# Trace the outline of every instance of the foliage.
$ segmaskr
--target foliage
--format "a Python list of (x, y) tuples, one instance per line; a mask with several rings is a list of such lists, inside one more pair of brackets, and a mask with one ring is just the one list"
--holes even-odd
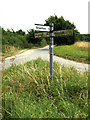
[(54, 63), (54, 78), (53, 83), (50, 79), (49, 70), (49, 62), (47, 61), (43, 61), (40, 59), (36, 59), (38, 60), (31, 61), (23, 65), (13, 66), (10, 68), (4, 71), (4, 73), (2, 87), (3, 90), (2, 95), (3, 103), (2, 101), (3, 107), (3, 117), (4, 119), (15, 118), (61, 118), (87, 118), (88, 116), (88, 90), (87, 81), (88, 77), (87, 72), (83, 73), (79, 73), (78, 71), (73, 68), (67, 68), (58, 64), (59, 63)]
[(79, 34), (78, 30), (75, 30), (76, 26), (72, 23), (71, 24), (68, 20), (64, 20), (64, 19), (62, 15), (59, 19), (55, 14), (55, 16), (51, 16), (46, 20), (44, 21), (46, 21), (45, 25), (49, 25), (50, 23), (54, 23), (54, 30), (56, 31), (61, 30), (65, 30), (72, 29), (73, 31), (74, 32), (72, 37), (66, 36), (68, 37), (61, 37), (55, 38), (55, 42), (54, 40), (55, 44), (61, 45), (59, 44), (68, 44), (66, 45), (71, 44), (75, 43), (74, 42), (79, 40)]
[(27, 31), (28, 33), (26, 38), (29, 44), (30, 43), (35, 43), (35, 39), (34, 35), (35, 31), (33, 29), (29, 29), (31, 30)]
[[(43, 46), (45, 44), (46, 46), (47, 42), (46, 41), (40, 38), (35, 38), (35, 31), (32, 29), (31, 28), (28, 32), (26, 39), (27, 39), (28, 43), (35, 45), (36, 47), (39, 46)], [(43, 45), (43, 43), (44, 43), (44, 44)]]
[(47, 45), (47, 41), (43, 38), (41, 42), (40, 43), (41, 46), (46, 46)]
[[(32, 29), (28, 30), (27, 32), (28, 32), (27, 34), (23, 31), (21, 29), (15, 32), (12, 28), (11, 30), (7, 29), (6, 32), (2, 27), (2, 43), (3, 45), (8, 44), (6, 45), (11, 45), (24, 48), (29, 47), (30, 44), (32, 44), (36, 46), (40, 46), (42, 43), (42, 39), (38, 38), (40, 39), (35, 39), (35, 31)], [(77, 27), (75, 25), (71, 23), (67, 20), (64, 20), (63, 16), (62, 15), (59, 19), (55, 14), (55, 16), (51, 16), (46, 20), (44, 21), (46, 22), (45, 25), (49, 25), (50, 23), (54, 23), (55, 27), (54, 25), (54, 29), (55, 31), (62, 30), (72, 29), (73, 31), (73, 36), (61, 37), (59, 37), (55, 38), (55, 39), (54, 43), (58, 45), (63, 44), (73, 44), (74, 42), (79, 40), (79, 34), (78, 30), (74, 29)], [(47, 38), (47, 43), (49, 43), (49, 41)]]
[(25, 35), (25, 32), (20, 29), (21, 30), (16, 31), (17, 34), (21, 35)]
[(80, 34), (80, 41), (83, 41), (90, 42), (90, 34)]
[(46, 21), (46, 25), (49, 25), (50, 23), (54, 23), (55, 27), (54, 25), (54, 29), (55, 31), (62, 30), (71, 29), (75, 29), (75, 25), (70, 23), (67, 19), (67, 21), (65, 21), (62, 15), (59, 19), (55, 14), (55, 16), (51, 16), (46, 20), (44, 21)]
[(6, 32), (2, 27), (2, 44), (5, 45), (10, 45), (18, 47), (22, 47), (23, 48), (27, 47), (28, 43), (25, 37), (25, 35), (23, 35), (20, 33), (14, 32), (13, 30), (13, 32), (8, 29), (7, 30)]
[[(25, 48), (30, 46), (31, 49), (30, 43), (31, 44), (32, 44), (36, 46), (40, 46), (42, 42), (42, 39), (38, 38), (40, 39), (36, 39), (35, 36), (35, 31), (32, 29), (28, 30), (27, 32), (28, 32), (27, 34), (23, 31), (21, 29), (15, 32), (12, 28), (11, 30), (7, 29), (6, 32), (2, 27), (2, 35), (3, 33), (2, 39), (2, 43), (3, 45), (8, 44), (6, 45), (11, 45), (19, 47)], [(58, 17), (55, 15), (56, 16), (51, 16), (47, 19), (45, 21), (45, 25), (49, 25), (50, 23), (54, 23), (55, 27), (54, 25), (54, 30), (56, 31), (61, 30), (65, 30), (72, 29), (73, 31), (73, 36), (59, 37), (55, 38), (57, 37), (55, 37), (54, 43), (58, 45), (64, 44), (67, 45), (72, 44), (77, 41), (79, 41), (80, 36), (80, 32), (79, 34), (78, 30), (76, 30), (76, 26), (68, 20), (66, 20), (62, 17), (64, 16)], [(47, 38), (47, 43), (49, 43), (49, 41)]]
[(27, 34), (25, 34), (25, 32), (21, 30), (21, 29), (15, 32), (12, 28), (11, 30), (7, 29), (6, 32), (2, 27), (2, 39), (3, 49), (5, 50), (4, 46), (6, 45), (10, 46), (8, 45), (21, 48), (26, 48), (39, 47), (41, 44), (41, 40), (43, 39), (35, 39), (34, 34), (35, 33), (33, 29), (29, 30)]

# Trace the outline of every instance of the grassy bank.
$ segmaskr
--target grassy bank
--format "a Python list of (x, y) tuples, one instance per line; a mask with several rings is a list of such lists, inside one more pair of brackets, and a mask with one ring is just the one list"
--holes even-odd
[(3, 117), (6, 118), (84, 118), (88, 117), (88, 94), (87, 81), (88, 77), (86, 72), (82, 74), (78, 72), (73, 68), (66, 68), (63, 66), (61, 66), (56, 63), (54, 63), (54, 79), (53, 83), (50, 79), (49, 70), (49, 62), (45, 61), (40, 60), (42, 59), (36, 59), (38, 60), (31, 61), (23, 65), (13, 66), (8, 69), (4, 71), (2, 87), (3, 91), (2, 95), (3, 103)]
[(14, 55), (22, 49), (19, 47), (17, 47), (9, 45), (2, 45), (2, 55), (3, 59), (10, 56)]
[(69, 45), (57, 46), (54, 47), (54, 55), (62, 57), (68, 59), (73, 60), (78, 62), (89, 63), (90, 65), (90, 56), (88, 56), (88, 52), (90, 48), (88, 48), (87, 44), (83, 43), (82, 45), (82, 41), (80, 44), (80, 42), (73, 45)]
[(48, 44), (37, 45), (39, 44), (35, 44), (29, 43), (31, 44), (28, 44), (27, 48), (15, 47), (16, 46), (6, 45), (2, 45), (2, 61), (6, 60), (4, 59), (6, 58), (17, 54), (21, 54), (20, 53), (25, 51), (29, 49), (35, 49), (43, 47), (47, 45)]

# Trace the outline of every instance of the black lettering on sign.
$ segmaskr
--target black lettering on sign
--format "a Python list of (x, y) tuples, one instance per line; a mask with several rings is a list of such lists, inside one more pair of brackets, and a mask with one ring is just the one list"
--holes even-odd
[(40, 27), (36, 27), (36, 29), (42, 29), (46, 30), (46, 28)]

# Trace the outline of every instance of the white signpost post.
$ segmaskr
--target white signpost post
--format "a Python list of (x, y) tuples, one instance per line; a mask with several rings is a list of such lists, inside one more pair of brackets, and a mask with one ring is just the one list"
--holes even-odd
[(50, 50), (50, 78), (53, 82), (53, 45), (54, 37), (56, 37), (61, 36), (59, 37), (68, 36), (73, 36), (73, 30), (71, 29), (68, 30), (54, 31), (54, 24), (52, 23), (50, 23), (50, 26), (46, 26), (38, 24), (35, 24), (35, 30), (38, 31), (43, 31), (40, 33), (35, 33), (35, 38), (50, 38), (50, 48), (49, 46)]

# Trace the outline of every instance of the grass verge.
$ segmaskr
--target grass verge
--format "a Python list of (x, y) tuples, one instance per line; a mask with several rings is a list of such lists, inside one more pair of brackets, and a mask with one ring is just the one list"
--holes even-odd
[[(11, 46), (11, 45), (4, 45), (2, 46), (2, 54), (1, 55), (2, 55), (2, 61), (4, 61), (6, 57), (6, 58), (11, 56), (19, 54), (29, 49), (38, 49), (38, 48), (41, 48), (44, 47), (45, 45), (42, 45), (41, 46), (37, 44), (29, 44), (27, 48), (20, 48), (20, 47)], [(47, 45), (47, 44), (46, 45)]]
[(7, 57), (9, 57), (16, 54), (17, 53), (21, 50), (23, 50), (19, 47), (17, 47), (9, 45), (2, 45), (2, 60), (5, 61), (3, 60)]
[(3, 79), (2, 84), (2, 95), (3, 117), (4, 119), (11, 118), (87, 118), (88, 116), (88, 89), (87, 82), (88, 78), (87, 73), (88, 72), (82, 73), (77, 72), (74, 68), (67, 68), (58, 64), (59, 63), (54, 63), (54, 79), (53, 83), (50, 79), (49, 70), (49, 63), (48, 61), (44, 61), (40, 59), (36, 59), (38, 60), (31, 61), (23, 65), (13, 66), (4, 71)]
[(68, 59), (73, 60), (79, 62), (87, 63), (90, 64), (90, 56), (88, 56), (89, 48), (88, 50), (88, 46), (87, 48), (85, 47), (80, 47), (75, 44), (74, 45), (70, 45), (56, 46), (54, 48), (54, 55)]

